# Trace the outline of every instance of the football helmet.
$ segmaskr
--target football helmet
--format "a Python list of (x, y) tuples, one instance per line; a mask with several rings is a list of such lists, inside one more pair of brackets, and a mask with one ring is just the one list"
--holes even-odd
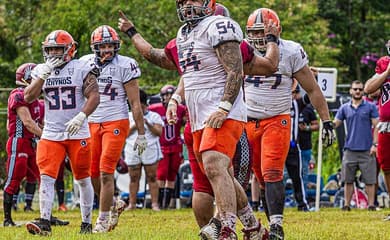
[(16, 73), (16, 85), (21, 86), (28, 86), (31, 82), (32, 78), (31, 73), (34, 68), (35, 68), (36, 64), (34, 63), (24, 63), (17, 68)]
[[(69, 33), (63, 30), (56, 30), (52, 32), (46, 37), (44, 42), (42, 42), (42, 47), (43, 55), (46, 62), (49, 58), (59, 58), (63, 60), (64, 62), (68, 62), (73, 59), (77, 51), (76, 49), (77, 43)], [(49, 53), (49, 49), (52, 48), (63, 48), (63, 53), (59, 55), (50, 55)]]
[(176, 7), (178, 16), (180, 21), (192, 24), (196, 24), (197, 23), (201, 20), (205, 18), (214, 14), (216, 6), (216, 0), (203, 0), (203, 5), (201, 6), (194, 6), (190, 5), (185, 7), (183, 5), (184, 0), (176, 0)]
[[(277, 14), (273, 10), (266, 8), (260, 8), (256, 10), (249, 16), (246, 27), (246, 33), (248, 42), (259, 51), (264, 52), (266, 49), (266, 37), (264, 33), (265, 25), (271, 20), (274, 22), (279, 32), (281, 32), (281, 27), (279, 18)], [(257, 36), (258, 31), (262, 32), (261, 36)]]
[(174, 94), (174, 93), (176, 89), (173, 85), (167, 85), (163, 86), (160, 90), (160, 94), (161, 102), (166, 105), (170, 99), (170, 98), (171, 97), (167, 98), (164, 96), (170, 94), (170, 95)]
[(120, 40), (119, 36), (115, 30), (111, 27), (107, 25), (102, 25), (97, 28), (92, 32), (91, 37), (91, 47), (92, 51), (96, 54), (97, 59), (101, 60), (101, 53), (99, 49), (99, 45), (104, 44), (114, 44), (114, 52), (110, 58), (105, 58), (104, 61), (111, 61), (119, 50), (120, 48)]
[(216, 5), (214, 13), (215, 16), (222, 15), (220, 16), (230, 17), (230, 13), (228, 9), (223, 5), (218, 3), (216, 3)]

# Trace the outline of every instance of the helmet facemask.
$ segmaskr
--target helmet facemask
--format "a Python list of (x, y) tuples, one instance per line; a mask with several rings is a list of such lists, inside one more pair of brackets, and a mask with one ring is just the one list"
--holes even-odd
[(209, 0), (204, 1), (202, 6), (195, 6), (189, 5), (184, 7), (182, 3), (182, 0), (176, 0), (177, 14), (181, 22), (185, 22), (194, 25), (198, 23), (201, 20), (209, 16), (213, 15), (214, 11), (214, 9), (213, 8), (209, 6)]
[(266, 51), (266, 38), (264, 30), (264, 24), (262, 23), (260, 24), (255, 24), (251, 27), (247, 27), (246, 29), (247, 37), (248, 42), (260, 52), (263, 53)]
[[(91, 39), (91, 49), (95, 54), (97, 62), (103, 64), (112, 61), (120, 49), (120, 41), (119, 36), (115, 30), (111, 27), (107, 25), (102, 25), (104, 26), (100, 26), (92, 32)], [(100, 46), (105, 45), (110, 44), (114, 45), (114, 46), (113, 50), (100, 50)], [(107, 57), (105, 55), (106, 52), (112, 52), (111, 56)]]
[[(110, 42), (104, 43), (96, 43), (91, 46), (93, 52), (94, 52), (97, 59), (98, 61), (102, 63), (106, 62), (110, 62), (116, 55), (120, 48), (120, 46), (119, 42)], [(114, 49), (112, 50), (100, 50), (100, 46), (104, 44), (112, 44), (114, 45)], [(110, 52), (112, 53), (110, 57), (105, 57), (105, 53), (108, 53), (106, 52)]]

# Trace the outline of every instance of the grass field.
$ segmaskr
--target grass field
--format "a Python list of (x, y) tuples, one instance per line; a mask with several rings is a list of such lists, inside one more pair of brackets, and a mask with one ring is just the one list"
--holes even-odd
[[(70, 225), (62, 227), (53, 227), (51, 239), (95, 239), (93, 240), (123, 239), (130, 240), (134, 239), (173, 240), (199, 239), (197, 238), (198, 229), (193, 216), (192, 209), (171, 210), (158, 212), (154, 212), (147, 209), (142, 210), (126, 211), (121, 215), (118, 227), (113, 231), (105, 234), (82, 235), (78, 234), (80, 222), (79, 210), (74, 210), (64, 213), (54, 211), (54, 215), (62, 219), (70, 220)], [(285, 210), (285, 216), (284, 225), (286, 240), (300, 239), (321, 240), (339, 239), (342, 240), (354, 240), (358, 239), (371, 240), (386, 240), (390, 239), (390, 222), (385, 222), (381, 219), (390, 211), (386, 210), (371, 212), (354, 209), (350, 212), (343, 212), (339, 209), (333, 208), (325, 208), (318, 212), (299, 212), (295, 209), (289, 208)], [(25, 226), (18, 228), (0, 228), (0, 239), (12, 240), (17, 239), (38, 239), (39, 237), (31, 235), (26, 231)], [(13, 212), (14, 221), (20, 223), (24, 223), (38, 216), (39, 212), (29, 213), (24, 213), (23, 211)], [(257, 212), (256, 215), (268, 226), (264, 213)], [(98, 213), (94, 211), (94, 221)], [(237, 229), (243, 228), (239, 223)], [(243, 238), (239, 233), (239, 239)]]

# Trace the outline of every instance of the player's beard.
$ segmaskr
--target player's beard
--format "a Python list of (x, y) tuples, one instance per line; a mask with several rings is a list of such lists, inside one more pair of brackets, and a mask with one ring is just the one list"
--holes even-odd
[(363, 95), (362, 94), (358, 95), (357, 96), (356, 94), (352, 96), (353, 99), (357, 101), (361, 100), (363, 97)]

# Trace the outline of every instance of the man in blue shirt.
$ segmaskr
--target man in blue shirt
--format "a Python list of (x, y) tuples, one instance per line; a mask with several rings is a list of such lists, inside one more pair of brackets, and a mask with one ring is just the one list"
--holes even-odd
[(342, 175), (345, 183), (344, 194), (345, 202), (342, 210), (346, 211), (350, 211), (350, 203), (354, 188), (353, 184), (355, 179), (356, 172), (359, 168), (361, 172), (363, 181), (366, 185), (366, 192), (368, 196), (368, 210), (376, 210), (374, 205), (376, 176), (376, 162), (375, 158), (376, 148), (376, 140), (372, 133), (372, 126), (376, 126), (378, 122), (378, 112), (375, 105), (363, 100), (363, 92), (364, 86), (362, 82), (358, 81), (353, 81), (350, 90), (350, 92), (352, 99), (340, 107), (335, 117), (334, 124), (336, 128), (342, 124), (345, 120), (347, 128), (347, 135), (344, 147), (344, 154), (342, 162)]

